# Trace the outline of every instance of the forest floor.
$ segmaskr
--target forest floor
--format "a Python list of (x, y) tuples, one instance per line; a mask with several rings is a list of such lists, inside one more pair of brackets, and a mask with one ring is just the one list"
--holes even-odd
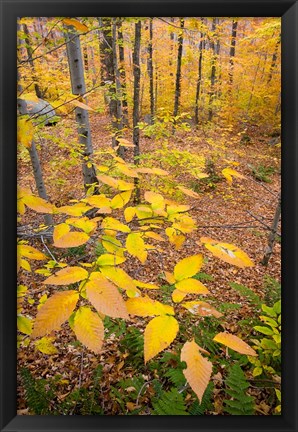
[[(167, 149), (161, 145), (161, 141), (146, 137), (141, 133), (140, 150), (149, 157), (143, 161), (170, 172), (178, 183), (198, 193), (199, 199), (186, 196), (171, 197), (191, 206), (190, 214), (197, 224), (197, 230), (188, 236), (182, 248), (177, 251), (174, 246), (168, 245), (157, 252), (149, 252), (148, 260), (142, 265), (130, 256), (122, 266), (132, 277), (147, 282), (162, 284), (161, 275), (164, 270), (172, 271), (175, 263), (186, 256), (202, 253), (206, 259), (201, 270), (212, 278), (205, 283), (212, 294), (207, 298), (216, 306), (226, 305), (224, 319), (220, 323), (221, 328), (243, 336), (249, 341), (247, 330), (255, 318), (255, 307), (251, 300), (230, 285), (231, 281), (246, 286), (264, 301), (272, 296), (281, 278), (281, 248), (279, 239), (275, 244), (273, 253), (266, 268), (260, 263), (263, 257), (270, 226), (272, 222), (280, 189), (280, 146), (269, 146), (270, 137), (260, 133), (258, 128), (247, 126), (246, 130), (217, 127), (213, 129), (181, 131), (169, 137)], [(118, 335), (111, 323), (101, 355), (94, 355), (75, 342), (67, 324), (62, 326), (63, 331), (57, 332), (55, 344), (60, 354), (48, 356), (34, 350), (31, 344), (18, 350), (18, 368), (27, 367), (35, 378), (51, 379), (58, 374), (62, 377), (56, 386), (58, 390), (54, 404), (60, 414), (76, 414), (82, 402), (78, 400), (66, 407), (62, 404), (72, 392), (79, 389), (94, 390), (94, 373), (98, 364), (102, 365), (100, 385), (96, 398), (102, 413), (109, 415), (150, 414), (150, 408), (146, 407), (155, 391), (153, 381), (159, 373), (148, 366), (138, 365), (137, 369), (131, 364), (127, 347), (118, 341), (124, 334)], [(64, 120), (59, 124), (43, 132), (40, 141), (40, 157), (50, 201), (58, 206), (64, 205), (71, 199), (81, 199), (83, 195), (81, 165), (72, 162), (70, 144), (75, 138), (73, 121)], [(202, 236), (233, 244), (243, 249), (255, 263), (254, 267), (241, 269), (224, 263), (215, 258), (198, 242)], [(95, 153), (109, 148), (111, 140), (107, 116), (92, 114), (92, 140)], [(23, 272), (19, 282), (28, 285), (33, 302), (24, 305), (25, 314), (34, 316), (39, 298), (44, 294), (50, 295), (53, 288), (39, 284), (36, 280), (43, 278), (37, 274), (33, 283), (30, 273)], [(213, 176), (207, 180), (197, 180), (192, 176), (184, 158), (186, 152), (207, 159)], [(264, 386), (252, 385), (249, 391), (257, 402), (257, 414), (269, 416), (273, 412), (270, 403), (270, 391)], [(223, 415), (223, 398), (221, 384), (225, 373), (223, 368), (214, 371), (214, 406), (208, 414)], [(29, 160), (23, 157), (18, 164), (18, 185), (29, 187), (34, 191), (34, 184)], [(143, 387), (137, 393), (134, 384), (124, 390), (118, 383), (133, 376), (136, 371), (142, 376)], [(30, 414), (24, 395), (24, 388), (19, 378), (18, 397), (18, 414)], [(28, 209), (22, 221), (29, 228), (43, 223), (43, 218)], [(220, 171), (227, 167), (235, 169), (245, 178), (234, 178), (230, 186)], [(128, 328), (133, 325), (142, 331), (148, 319), (134, 317), (126, 323)], [(61, 251), (48, 245), (55, 258), (71, 263), (74, 257), (62, 255)], [(88, 245), (81, 256), (75, 258), (87, 262), (92, 252)], [(156, 187), (161, 186), (161, 192), (166, 196), (167, 184), (162, 181), (150, 185)], [(69, 131), (68, 144), (61, 142), (62, 132)], [(160, 299), (164, 292), (152, 291), (150, 296)], [(35, 238), (31, 245), (37, 245), (43, 251), (43, 245)], [(170, 150), (175, 150), (176, 167)], [(243, 135), (250, 137), (244, 142)], [(131, 130), (126, 135), (130, 140)]]

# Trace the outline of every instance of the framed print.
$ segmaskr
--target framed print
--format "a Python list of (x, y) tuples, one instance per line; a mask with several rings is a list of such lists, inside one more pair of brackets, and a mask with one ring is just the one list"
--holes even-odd
[(297, 185), (297, 29), (298, 7), (295, 1), (140, 1), (1, 1), (2, 104), (1, 177), (1, 431), (193, 431), (273, 430), (283, 432), (297, 431)]

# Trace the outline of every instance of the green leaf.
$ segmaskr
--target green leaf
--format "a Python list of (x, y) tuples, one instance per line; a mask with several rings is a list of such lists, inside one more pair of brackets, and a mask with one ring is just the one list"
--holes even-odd
[(262, 326), (255, 326), (254, 329), (259, 332), (266, 335), (273, 335), (274, 333), (270, 328)]

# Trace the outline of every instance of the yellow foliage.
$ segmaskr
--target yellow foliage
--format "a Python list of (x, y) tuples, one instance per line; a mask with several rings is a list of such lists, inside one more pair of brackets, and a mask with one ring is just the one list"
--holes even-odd
[(172, 306), (162, 304), (158, 301), (154, 300), (147, 296), (143, 297), (127, 299), (126, 303), (127, 309), (130, 314), (144, 317), (148, 316), (161, 315), (169, 314), (167, 315), (174, 315), (174, 310)]
[(46, 337), (46, 336), (40, 339), (35, 342), (35, 348), (42, 353), (49, 355), (53, 355), (58, 353), (58, 352), (57, 348), (53, 345), (54, 337)]
[(144, 336), (144, 359), (146, 364), (147, 362), (169, 346), (173, 341), (177, 334), (179, 329), (179, 325), (177, 321), (174, 317), (165, 315), (153, 318), (147, 325), (145, 329)]
[(187, 278), (180, 281), (175, 284), (176, 289), (177, 289), (182, 292), (191, 294), (208, 294), (209, 290), (199, 281), (195, 279), (191, 278)]
[(96, 354), (100, 354), (104, 338), (104, 326), (102, 321), (100, 317), (95, 313), (91, 311), (89, 307), (80, 307), (75, 314), (74, 319), (73, 325), (73, 329), (75, 333), (78, 340), (85, 345), (85, 346)]
[(43, 336), (50, 333), (54, 330), (58, 330), (62, 324), (67, 320), (75, 308), (79, 297), (79, 292), (72, 290), (67, 291), (57, 292), (48, 299), (43, 306), (43, 307), (38, 310), (34, 325), (33, 331), (31, 337), (34, 338), (38, 337)]
[(142, 238), (140, 233), (131, 233), (127, 235), (126, 243), (126, 247), (128, 252), (133, 256), (134, 256), (139, 259), (143, 265), (147, 258), (147, 250), (146, 252), (145, 244)]
[(18, 144), (22, 145), (27, 148), (30, 148), (31, 146), (34, 134), (34, 128), (33, 124), (31, 120), (27, 118), (18, 118), (17, 127), (17, 138)]
[(176, 264), (174, 268), (174, 276), (176, 280), (176, 281), (180, 281), (183, 279), (189, 278), (193, 276), (198, 273), (203, 263), (203, 256), (200, 254), (196, 255), (194, 255), (183, 259)]
[(193, 314), (195, 315), (206, 316), (214, 316), (217, 318), (221, 317), (223, 314), (218, 311), (209, 304), (205, 302), (201, 301), (191, 301), (180, 304)]
[(248, 267), (252, 267), (255, 265), (245, 252), (236, 246), (232, 244), (219, 242), (210, 238), (206, 237), (201, 237), (200, 241), (213, 255), (228, 263), (236, 266), (241, 268)]
[(72, 266), (74, 267), (66, 267), (60, 270), (53, 275), (49, 277), (45, 280), (44, 279), (43, 284), (56, 285), (67, 285), (75, 283), (85, 279), (88, 277), (88, 272), (84, 269), (80, 267), (76, 266)]

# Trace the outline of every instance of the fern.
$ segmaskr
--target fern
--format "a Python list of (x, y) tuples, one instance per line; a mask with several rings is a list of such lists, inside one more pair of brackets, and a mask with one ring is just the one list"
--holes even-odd
[(212, 399), (214, 386), (213, 382), (209, 382), (209, 383), (204, 393), (201, 404), (199, 402), (197, 398), (196, 399), (194, 403), (190, 406), (189, 410), (189, 414), (192, 415), (204, 415), (207, 411), (211, 411), (213, 408), (213, 404), (211, 400)]
[(143, 366), (144, 362), (143, 351), (144, 353), (144, 338), (142, 333), (137, 329), (133, 327), (127, 329), (127, 332), (123, 339), (120, 342), (120, 348), (127, 350), (129, 352), (129, 356), (127, 357), (127, 361), (132, 363), (135, 366), (139, 367)]
[(241, 295), (249, 300), (251, 304), (255, 306), (259, 309), (261, 309), (261, 306), (262, 302), (259, 296), (255, 294), (252, 290), (247, 287), (243, 285), (232, 282), (230, 282), (230, 286), (234, 289)]
[(20, 372), (25, 391), (25, 397), (29, 408), (33, 411), (35, 415), (41, 415), (50, 414), (49, 409), (50, 399), (45, 388), (46, 383), (47, 384), (46, 380), (37, 380), (31, 375), (30, 371), (26, 368), (22, 368)]
[(163, 391), (160, 395), (158, 400), (156, 399), (152, 404), (154, 408), (152, 414), (155, 415), (189, 415), (186, 408), (182, 394), (180, 394), (176, 388), (172, 388), (169, 392)]
[(128, 387), (132, 387), (136, 390), (129, 393), (130, 398), (136, 399), (136, 398), (144, 385), (145, 381), (142, 375), (140, 373), (138, 376), (119, 381), (119, 385), (123, 390), (127, 389)]
[(120, 319), (113, 319), (109, 317), (106, 316), (104, 320), (105, 336), (106, 339), (110, 337), (113, 333), (117, 338), (125, 334), (126, 330), (126, 324), (124, 320)]
[(230, 399), (224, 399), (224, 411), (232, 415), (254, 415), (254, 405), (253, 398), (245, 393), (249, 385), (245, 377), (244, 373), (238, 364), (236, 364), (231, 367), (230, 372), (228, 378), (224, 381), (227, 387), (225, 391), (230, 397)]
[(186, 380), (181, 368), (172, 368), (174, 369), (170, 369), (165, 373), (165, 377), (169, 378), (170, 382), (178, 388), (184, 386), (186, 382)]

